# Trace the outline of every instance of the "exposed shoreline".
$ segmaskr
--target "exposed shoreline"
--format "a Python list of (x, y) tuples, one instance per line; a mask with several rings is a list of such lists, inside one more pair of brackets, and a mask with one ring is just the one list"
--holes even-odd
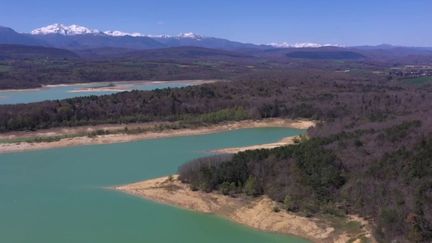
[(217, 82), (217, 80), (176, 80), (174, 81), (127, 81), (119, 82), (121, 81), (111, 82), (103, 82), (94, 84), (94, 85), (101, 84), (109, 84), (111, 83), (115, 85), (113, 86), (92, 87), (82, 88), (75, 90), (67, 91), (70, 93), (75, 93), (98, 92), (121, 92), (130, 91), (134, 89), (133, 85), (139, 84), (146, 85), (164, 84), (173, 83), (183, 84), (187, 86), (191, 86), (204, 84)]
[(215, 214), (244, 225), (263, 231), (293, 235), (308, 239), (317, 242), (346, 242), (350, 240), (354, 242), (361, 237), (366, 237), (371, 238), (367, 222), (357, 217), (347, 218), (347, 222), (354, 221), (362, 225), (360, 232), (343, 232), (325, 223), (321, 220), (317, 218), (310, 218), (286, 212), (282, 208), (278, 213), (272, 209), (280, 205), (267, 197), (263, 196), (254, 198), (244, 196), (235, 198), (217, 193), (207, 193), (199, 191), (192, 191), (187, 184), (181, 183), (175, 175), (171, 177), (164, 177), (148, 180), (127, 185), (117, 186), (112, 188), (132, 195), (140, 197), (160, 203), (174, 206), (198, 212)]
[(289, 136), (291, 137), (286, 137), (282, 139), (277, 142), (265, 144), (253, 145), (252, 146), (236, 147), (224, 148), (210, 151), (213, 153), (222, 154), (232, 154), (249, 150), (266, 149), (272, 149), (278, 147), (294, 144), (296, 138), (299, 138), (299, 136)]
[[(128, 142), (132, 141), (183, 136), (207, 134), (246, 128), (275, 127), (282, 127), (302, 129), (306, 129), (315, 125), (315, 121), (301, 120), (275, 119), (267, 119), (263, 120), (247, 120), (235, 122), (229, 122), (213, 125), (193, 128), (171, 129), (166, 129), (159, 131), (151, 131), (135, 134), (128, 134), (122, 133), (105, 135), (101, 135), (90, 137), (86, 135), (67, 138), (63, 138), (57, 141), (47, 142), (31, 142), (0, 143), (0, 153), (6, 153), (48, 149), (83, 145), (98, 144), (104, 144)], [(15, 132), (0, 134), (0, 140), (7, 140), (21, 138), (44, 137), (70, 135), (86, 132), (93, 132), (100, 129), (111, 131), (115, 131), (122, 130), (126, 128), (156, 128), (162, 124), (170, 124), (168, 123), (158, 123), (153, 123), (131, 124), (89, 126), (73, 128), (58, 128), (32, 132)]]
[(96, 92), (121, 92), (130, 91), (129, 87), (126, 85), (121, 85), (115, 84), (114, 86), (110, 87), (106, 86), (98, 87), (94, 87), (82, 88), (74, 90), (66, 91), (69, 93), (77, 93)]
[[(27, 88), (13, 89), (0, 89), (0, 93), (5, 92), (16, 92), (35, 91), (52, 88), (61, 87), (77, 86), (94, 85), (114, 83), (115, 84), (126, 84), (124, 83), (133, 84), (143, 84), (148, 83), (149, 85), (153, 84), (170, 83), (191, 83), (191, 85), (196, 85), (221, 81), (222, 80), (164, 80), (133, 80), (129, 81), (112, 81), (90, 82), (67, 83), (57, 84), (45, 84), (40, 87)], [(89, 91), (81, 91), (84, 92), (91, 92)], [(79, 92), (78, 90), (74, 92)], [(109, 90), (112, 91), (114, 90)]]

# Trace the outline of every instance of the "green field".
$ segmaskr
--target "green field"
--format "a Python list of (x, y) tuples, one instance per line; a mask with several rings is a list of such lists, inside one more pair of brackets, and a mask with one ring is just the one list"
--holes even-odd
[(9, 65), (1, 64), (0, 65), (0, 73), (4, 72), (8, 72), (9, 71), (11, 67)]
[(421, 77), (408, 79), (404, 80), (404, 83), (406, 83), (414, 85), (419, 85), (419, 86), (428, 84), (432, 83), (432, 76), (427, 76), (429, 77)]

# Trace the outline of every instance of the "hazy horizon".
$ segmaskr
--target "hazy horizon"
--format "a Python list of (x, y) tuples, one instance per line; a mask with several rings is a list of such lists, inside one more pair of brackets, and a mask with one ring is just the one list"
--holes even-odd
[(34, 29), (55, 23), (75, 24), (101, 30), (117, 30), (127, 32), (139, 32), (145, 34), (162, 34), (175, 35), (183, 32), (192, 32), (203, 35), (224, 38), (236, 41), (258, 44), (266, 44), (274, 42), (301, 43), (339, 44), (348, 46), (389, 44), (403, 46), (431, 47), (432, 33), (427, 31), (432, 20), (432, 2), (423, 0), (410, 2), (401, 0), (389, 1), (374, 1), (348, 2), (339, 0), (306, 2), (302, 1), (285, 1), (273, 0), (264, 2), (255, 0), (249, 1), (242, 0), (234, 2), (226, 1), (205, 2), (196, 0), (178, 1), (163, 0), (155, 2), (131, 0), (125, 0), (120, 4), (116, 2), (93, 2), (78, 0), (73, 2), (48, 0), (41, 3), (27, 0), (4, 0), (2, 4), (3, 12), (0, 18), (0, 25), (12, 28), (19, 32), (29, 33)]

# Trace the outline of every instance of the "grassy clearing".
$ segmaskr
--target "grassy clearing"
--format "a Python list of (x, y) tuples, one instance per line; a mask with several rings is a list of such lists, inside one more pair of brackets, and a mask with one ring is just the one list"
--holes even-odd
[(3, 72), (9, 72), (11, 68), (9, 65), (4, 64), (0, 64), (0, 73)]
[(361, 243), (367, 243), (372, 242), (371, 239), (366, 236), (365, 230), (363, 225), (359, 222), (350, 220), (350, 219), (344, 216), (339, 216), (328, 214), (324, 214), (317, 217), (322, 220), (328, 224), (336, 229), (336, 231), (346, 233), (350, 238), (348, 242), (356, 242), (356, 240), (360, 240)]
[(421, 77), (408, 79), (404, 80), (404, 83), (406, 83), (419, 86), (430, 84), (432, 83), (432, 77), (430, 76), (428, 77)]

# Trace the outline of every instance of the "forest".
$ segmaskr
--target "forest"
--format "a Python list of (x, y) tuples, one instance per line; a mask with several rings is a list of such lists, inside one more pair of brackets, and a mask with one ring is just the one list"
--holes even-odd
[(68, 50), (35, 46), (5, 45), (0, 45), (0, 89), (15, 89), (36, 88), (44, 85), (55, 84), (90, 82), (123, 81), (152, 80), (224, 79), (235, 76), (240, 73), (267, 69), (275, 64), (256, 60), (247, 55), (234, 52), (196, 47), (183, 47), (152, 50), (132, 50), (116, 48), (107, 48), (83, 50), (73, 52)]
[(283, 204), (286, 210), (309, 216), (324, 214), (336, 215), (357, 214), (368, 219), (374, 227), (375, 237), (382, 242), (430, 242), (432, 238), (432, 86), (428, 83), (419, 86), (401, 82), (385, 75), (368, 72), (341, 72), (330, 69), (300, 68), (287, 70), (276, 69), (239, 73), (228, 80), (196, 86), (145, 91), (124, 92), (111, 95), (82, 97), (26, 104), (0, 106), (0, 132), (29, 131), (47, 128), (114, 123), (128, 123), (154, 121), (176, 121), (189, 126), (199, 126), (235, 120), (262, 119), (273, 117), (314, 119), (320, 121), (317, 126), (308, 130), (307, 135), (298, 140), (297, 144), (270, 150), (245, 151), (231, 156), (219, 156), (199, 159), (186, 164), (179, 169), (180, 178), (195, 190), (216, 191), (233, 196), (244, 194), (252, 197), (264, 194)]
[(301, 102), (291, 104), (300, 107), (301, 113), (294, 113), (290, 106), (282, 100), (278, 100), (284, 106), (273, 106), (271, 115), (280, 116), (313, 118), (321, 121), (317, 126), (308, 130), (307, 135), (297, 140), (296, 144), (269, 150), (264, 149), (241, 152), (231, 156), (216, 156), (198, 159), (179, 167), (180, 180), (191, 185), (191, 189), (208, 192), (215, 191), (235, 197), (242, 193), (252, 197), (264, 194), (283, 204), (285, 210), (309, 216), (324, 215), (342, 216), (349, 214), (357, 214), (369, 220), (374, 228), (374, 234), (379, 242), (430, 242), (432, 238), (432, 119), (430, 85), (420, 88), (396, 85), (391, 82), (372, 83), (365, 80), (361, 82), (352, 82), (346, 80), (312, 88), (303, 88), (301, 94), (297, 94), (296, 99)]
[[(416, 109), (405, 102), (407, 110), (396, 111), (388, 106), (387, 110), (377, 114), (355, 113), (339, 118), (331, 118), (308, 130), (307, 135), (297, 140), (296, 144), (269, 150), (264, 149), (241, 152), (231, 156), (218, 156), (198, 159), (190, 162), (179, 168), (180, 179), (185, 183), (189, 183), (192, 189), (209, 192), (215, 190), (227, 195), (236, 196), (243, 193), (249, 196), (267, 195), (284, 205), (285, 210), (309, 216), (324, 215), (342, 216), (349, 214), (357, 214), (372, 222), (375, 237), (381, 242), (430, 242), (432, 238), (432, 119), (430, 105)], [(406, 98), (415, 100), (414, 96)]]
[(361, 215), (373, 223), (375, 237), (381, 242), (430, 242), (432, 238), (432, 157), (431, 121), (424, 122), (408, 120), (396, 125), (386, 123), (355, 130), (328, 135), (318, 134), (323, 127), (314, 128), (309, 138), (304, 138), (296, 144), (269, 150), (256, 150), (241, 152), (232, 156), (220, 156), (197, 159), (186, 164), (179, 168), (180, 179), (185, 183), (189, 183), (192, 190), (200, 190), (208, 192), (215, 191), (236, 197), (240, 192), (252, 197), (265, 194), (274, 200), (281, 202), (285, 210), (302, 214), (309, 217), (319, 215), (343, 216), (349, 214)]
[(271, 70), (277, 72), (302, 70), (306, 72), (311, 69), (343, 72), (347, 70), (352, 71), (361, 76), (379, 72), (391, 79), (391, 68), (409, 64), (425, 64), (430, 63), (432, 54), (426, 51), (419, 54), (410, 50), (400, 56), (393, 50), (368, 51), (359, 49), (331, 48), (311, 48), (307, 50), (301, 50), (289, 48), (259, 49), (242, 49), (231, 51), (198, 47), (179, 47), (145, 50), (135, 50), (124, 48), (105, 48), (70, 50), (38, 46), (10, 45), (0, 44), (0, 89), (25, 89), (42, 87), (43, 85), (90, 82), (153, 80), (217, 79), (234, 80), (245, 74), (252, 75)]
[(398, 112), (405, 112), (412, 107), (418, 109), (427, 105), (427, 101), (430, 94), (424, 89), (394, 86), (389, 84), (385, 85), (385, 77), (364, 75), (360, 77), (345, 73), (314, 70), (300, 71), (266, 71), (242, 75), (231, 81), (225, 81), (193, 87), (188, 87), (173, 89), (164, 89), (152, 91), (136, 91), (119, 93), (112, 95), (83, 97), (53, 101), (46, 101), (37, 103), (0, 106), (0, 131), (31, 130), (63, 126), (93, 125), (104, 123), (113, 123), (186, 120), (193, 116), (216, 112), (229, 108), (238, 108), (244, 110), (244, 117), (257, 119), (273, 117), (306, 118), (326, 120), (349, 116), (351, 114), (362, 114), (369, 119), (380, 119)]

